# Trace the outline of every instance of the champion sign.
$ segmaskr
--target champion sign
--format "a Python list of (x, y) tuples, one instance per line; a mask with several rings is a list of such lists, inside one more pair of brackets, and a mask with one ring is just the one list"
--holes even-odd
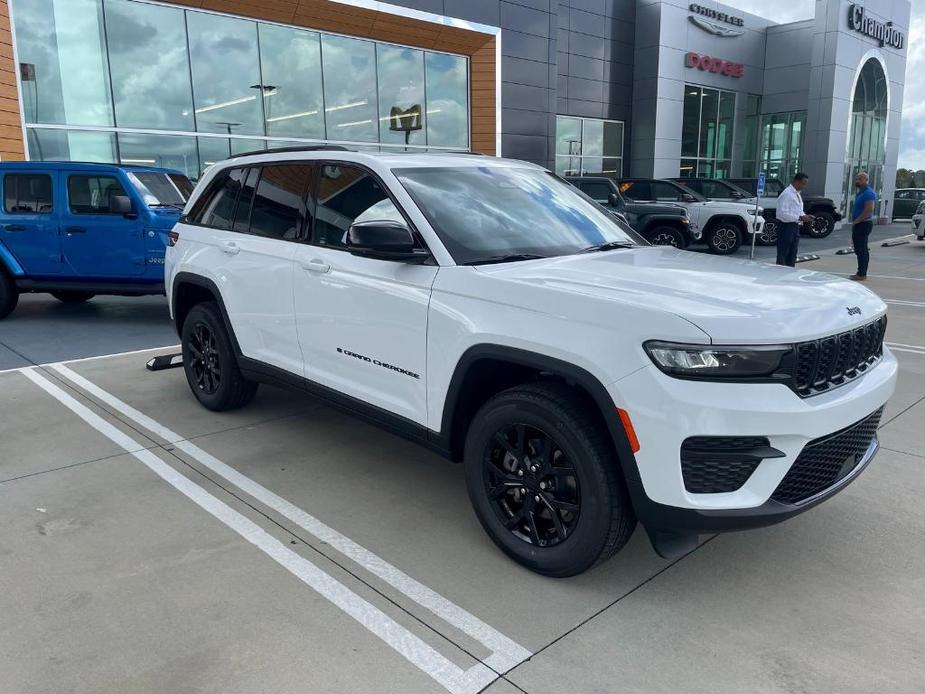
[(685, 58), (686, 67), (690, 69), (698, 69), (704, 71), (720, 74), (735, 78), (740, 78), (744, 76), (745, 70), (745, 64), (728, 61), (721, 59), (699, 54), (694, 52), (688, 52)]
[(864, 7), (857, 4), (852, 4), (849, 9), (849, 28), (857, 32), (870, 37), (878, 41), (881, 47), (890, 46), (901, 50), (905, 43), (905, 36), (903, 32), (893, 26), (892, 22), (883, 22), (867, 15)]

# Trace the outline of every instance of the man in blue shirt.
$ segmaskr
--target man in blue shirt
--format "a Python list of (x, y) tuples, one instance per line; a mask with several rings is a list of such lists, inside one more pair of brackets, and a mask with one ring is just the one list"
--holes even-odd
[(877, 200), (876, 192), (869, 186), (869, 178), (867, 173), (862, 171), (857, 174), (855, 184), (858, 191), (854, 201), (852, 216), (852, 238), (854, 250), (858, 260), (858, 269), (856, 274), (849, 278), (855, 281), (866, 281), (870, 257), (868, 240), (873, 228), (873, 217)]

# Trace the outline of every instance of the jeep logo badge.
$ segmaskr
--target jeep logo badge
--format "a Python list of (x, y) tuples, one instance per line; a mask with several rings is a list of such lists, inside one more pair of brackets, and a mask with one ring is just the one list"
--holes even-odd
[(862, 310), (858, 307), (846, 307), (846, 308), (848, 312), (849, 316), (857, 315), (861, 315), (862, 314)]

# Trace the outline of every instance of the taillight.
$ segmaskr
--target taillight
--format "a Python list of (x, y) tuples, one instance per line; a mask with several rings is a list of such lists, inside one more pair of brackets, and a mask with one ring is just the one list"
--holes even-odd
[(168, 234), (168, 247), (172, 247), (176, 245), (179, 239), (179, 233), (176, 231), (169, 231)]

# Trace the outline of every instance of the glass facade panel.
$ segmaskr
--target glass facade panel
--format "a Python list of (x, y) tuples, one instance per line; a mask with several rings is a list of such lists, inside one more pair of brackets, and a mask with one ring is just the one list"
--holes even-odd
[(426, 113), (428, 145), (440, 147), (469, 147), (468, 61), (465, 57), (436, 53), (427, 53), (425, 57), (425, 77), (427, 101)]
[(328, 139), (341, 141), (376, 142), (379, 136), (375, 57), (375, 46), (372, 42), (358, 39), (325, 35), (322, 40), (325, 110)]
[(729, 163), (732, 155), (736, 101), (736, 93), (685, 84), (682, 124), (682, 159), (680, 170), (681, 176), (712, 177), (727, 177), (731, 174)]
[(196, 137), (137, 134), (133, 133), (118, 133), (119, 160), (122, 164), (160, 167), (178, 170), (191, 179), (198, 178), (200, 171)]
[(859, 171), (866, 171), (870, 178), (870, 184), (879, 194), (882, 188), (885, 159), (885, 145), (889, 88), (882, 66), (878, 60), (871, 58), (862, 67), (854, 92), (852, 107), (852, 118), (848, 151), (849, 159), (845, 168), (845, 211), (846, 213), (855, 194), (854, 178)]
[(801, 163), (805, 133), (806, 111), (770, 114), (761, 117), (761, 142), (759, 163), (749, 162), (750, 166), (743, 167), (743, 176), (751, 177), (762, 171), (770, 178), (776, 178), (788, 182), (802, 168)]
[(377, 60), (379, 95), (379, 115), (380, 143), (426, 144), (426, 138), (424, 106), (425, 92), (424, 52), (419, 50), (379, 44), (377, 48)]
[(56, 161), (76, 161), (110, 163), (116, 163), (116, 154), (115, 137), (112, 133), (30, 128), (27, 132), (30, 156), (33, 160)]
[[(370, 151), (411, 147), (448, 150), (469, 148), (469, 62), (466, 57), (439, 53), (134, 0), (12, 0), (19, 60), (18, 80), (23, 101), (29, 158), (104, 161), (153, 159), (186, 171), (191, 176), (232, 154), (280, 146), (337, 141)], [(603, 140), (622, 142), (622, 129), (607, 124)], [(192, 137), (197, 132), (238, 137)], [(97, 127), (115, 128), (116, 134), (88, 130)], [(56, 125), (63, 129), (37, 128), (32, 125)]]
[(195, 130), (184, 12), (178, 9), (133, 2), (107, 0), (104, 4), (116, 125), (123, 127), (189, 131)]
[(201, 132), (264, 135), (262, 101), (275, 95), (271, 88), (265, 89), (261, 82), (257, 50), (257, 27), (255, 22), (222, 16), (195, 12), (187, 12), (190, 57), (197, 130)]
[(109, 86), (109, 73), (103, 28), (103, 16), (100, 0), (14, 0), (13, 5), (16, 18), (17, 46), (20, 63), (19, 73), (25, 118), (28, 123), (113, 126), (113, 117)]
[(259, 29), (261, 61), (264, 85), (274, 93), (265, 99), (267, 135), (292, 137), (325, 139), (324, 101), (322, 91), (320, 34), (314, 32), (292, 29), (275, 25), (260, 24)]
[(562, 176), (576, 176), (581, 175), (618, 177), (622, 175), (622, 159), (624, 124), (619, 121), (607, 121), (592, 119), (557, 116), (556, 137), (556, 173)]

